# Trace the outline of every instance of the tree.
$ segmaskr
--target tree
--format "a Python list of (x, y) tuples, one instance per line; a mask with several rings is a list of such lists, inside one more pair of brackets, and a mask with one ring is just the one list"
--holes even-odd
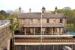
[(5, 12), (7, 11), (2, 10), (0, 12), (0, 19), (8, 19), (6, 18), (10, 15), (9, 14)]
[(67, 20), (67, 29), (70, 31), (75, 31), (75, 10), (73, 10), (69, 7), (65, 7), (62, 9), (58, 9), (57, 11), (58, 13), (62, 13), (66, 16)]

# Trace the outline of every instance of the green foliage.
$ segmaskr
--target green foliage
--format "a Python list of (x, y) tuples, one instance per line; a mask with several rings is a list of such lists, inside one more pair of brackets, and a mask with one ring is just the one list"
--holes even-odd
[(0, 18), (1, 20), (8, 19), (11, 21), (11, 26), (10, 27), (12, 31), (14, 31), (18, 29), (19, 23), (17, 18), (18, 14), (14, 13), (12, 15), (7, 13), (3, 10), (1, 10), (0, 13)]
[(8, 15), (9, 16), (8, 12), (7, 14), (4, 10), (1, 10), (0, 13), (0, 19), (7, 19)]
[(1, 15), (0, 14), (0, 19), (5, 19), (5, 16)]
[(11, 21), (11, 30), (14, 31), (18, 29), (19, 23), (17, 17), (17, 15), (13, 15), (15, 14), (11, 15), (10, 14), (9, 18)]
[(60, 13), (64, 13), (65, 17), (66, 15), (67, 21), (67, 30), (71, 31), (75, 31), (75, 10), (71, 10), (71, 8), (67, 7), (66, 7), (62, 9), (58, 9), (57, 12)]

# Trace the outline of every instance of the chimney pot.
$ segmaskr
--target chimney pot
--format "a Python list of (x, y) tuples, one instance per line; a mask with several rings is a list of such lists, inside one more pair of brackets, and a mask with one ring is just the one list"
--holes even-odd
[(55, 14), (57, 14), (57, 11), (58, 9), (56, 5), (55, 10)]
[(42, 13), (45, 13), (45, 7), (42, 7)]
[(31, 13), (31, 8), (29, 8), (29, 13)]
[(21, 7), (19, 7), (19, 11), (21, 14)]

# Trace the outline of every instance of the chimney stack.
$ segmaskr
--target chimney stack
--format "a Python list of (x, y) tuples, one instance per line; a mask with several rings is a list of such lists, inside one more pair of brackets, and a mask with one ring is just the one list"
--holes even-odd
[(29, 13), (31, 13), (31, 8), (29, 8)]
[(57, 11), (58, 9), (56, 5), (55, 10), (55, 14), (57, 14)]
[(45, 13), (45, 7), (42, 7), (42, 13)]
[(21, 13), (21, 7), (19, 7), (19, 13)]

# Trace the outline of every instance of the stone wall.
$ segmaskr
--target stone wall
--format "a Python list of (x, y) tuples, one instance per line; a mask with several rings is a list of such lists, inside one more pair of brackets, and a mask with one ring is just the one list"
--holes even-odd
[[(41, 23), (41, 19), (19, 19), (19, 23), (22, 24), (37, 24)], [(60, 23), (60, 19), (49, 19), (49, 22), (51, 24), (59, 24)], [(47, 23), (47, 21), (48, 19), (42, 19), (42, 23)], [(65, 24), (66, 22), (66, 20), (64, 19), (62, 19), (62, 24)]]
[(10, 26), (9, 28), (10, 24), (9, 22), (7, 25), (7, 22), (2, 25), (0, 25), (0, 50), (4, 50), (5, 49), (10, 50), (10, 40), (12, 37), (11, 31), (10, 30)]

